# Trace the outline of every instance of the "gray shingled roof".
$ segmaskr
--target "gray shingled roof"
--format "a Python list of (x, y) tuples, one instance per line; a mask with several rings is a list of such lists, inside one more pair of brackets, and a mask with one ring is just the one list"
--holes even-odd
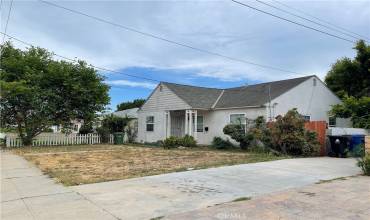
[(269, 101), (269, 86), (271, 99), (273, 99), (281, 95), (301, 83), (314, 76), (307, 76), (305, 77), (297, 78), (251, 85), (233, 88), (225, 89), (208, 88), (185, 85), (164, 82), (162, 83), (166, 86), (187, 103), (194, 108), (211, 109), (215, 103), (214, 108), (231, 108), (235, 107), (258, 106), (265, 104)]
[(164, 82), (163, 84), (166, 86), (179, 97), (192, 107), (195, 108), (207, 109), (211, 108), (213, 104), (214, 104), (221, 93), (222, 89), (210, 88), (200, 87), (185, 85), (170, 83)]
[(131, 118), (138, 118), (138, 112), (139, 108), (133, 108), (124, 110), (120, 111), (117, 111), (110, 114), (112, 114), (118, 117), (122, 117), (122, 118), (126, 117)]

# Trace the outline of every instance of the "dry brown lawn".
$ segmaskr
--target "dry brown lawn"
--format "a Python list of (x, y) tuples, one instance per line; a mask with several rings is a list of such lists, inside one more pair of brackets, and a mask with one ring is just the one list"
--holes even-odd
[(266, 154), (241, 152), (242, 151), (218, 151), (207, 148), (187, 149), (171, 149), (169, 150), (157, 147), (125, 146), (103, 145), (95, 145), (91, 146), (48, 147), (26, 148), (15, 150), (17, 154), (21, 155), (38, 166), (41, 170), (65, 185), (74, 185), (116, 180), (181, 171), (192, 169), (198, 169), (228, 165), (283, 159), (284, 158)]

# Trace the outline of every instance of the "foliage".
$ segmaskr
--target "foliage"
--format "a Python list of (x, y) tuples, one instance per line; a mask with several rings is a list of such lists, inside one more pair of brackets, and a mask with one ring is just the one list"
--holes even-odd
[(1, 63), (0, 76), (1, 97), (0, 101), (1, 119), (2, 123), (9, 127), (16, 125), (17, 131), (25, 145), (30, 145), (33, 138), (51, 126), (55, 124), (61, 125), (65, 128), (69, 128), (71, 120), (80, 119), (87, 121), (92, 120), (95, 116), (96, 112), (102, 111), (109, 102), (109, 98), (108, 93), (109, 87), (103, 83), (104, 78), (98, 74), (94, 69), (90, 67), (83, 61), (79, 61), (75, 63), (63, 61), (57, 61), (52, 59), (52, 54), (46, 50), (41, 48), (32, 47), (22, 50), (14, 48), (11, 43), (7, 42), (1, 46), (2, 53), (0, 59)]
[(188, 135), (183, 136), (185, 137), (180, 137), (170, 136), (170, 137), (163, 140), (162, 145), (163, 147), (168, 149), (170, 148), (174, 148), (182, 146), (185, 147), (196, 147), (197, 145), (195, 140), (192, 136)]
[(358, 98), (365, 96), (370, 96), (370, 46), (365, 44), (362, 40), (356, 43), (355, 49), (357, 53), (356, 57), (352, 60), (349, 58), (343, 58), (339, 60), (333, 65), (331, 69), (326, 76), (325, 81), (328, 87), (333, 91), (340, 97), (351, 96)]
[(211, 146), (217, 149), (231, 149), (235, 147), (233, 143), (231, 143), (229, 139), (227, 139), (225, 140), (220, 137), (214, 137), (212, 142)]
[(86, 134), (93, 133), (93, 127), (91, 123), (83, 123), (79, 130), (79, 134)]
[(120, 132), (124, 132), (126, 127), (131, 119), (126, 117), (122, 118), (123, 117), (118, 117), (112, 114), (105, 116), (103, 120), (102, 121), (102, 127), (104, 127), (108, 129), (110, 133)]
[(366, 96), (359, 98), (345, 96), (343, 99), (343, 104), (338, 104), (333, 106), (331, 111), (330, 112), (331, 116), (346, 118), (351, 117), (352, 122), (354, 127), (364, 128), (366, 129), (370, 129), (370, 97), (366, 97)]
[(99, 134), (101, 138), (101, 142), (103, 143), (107, 143), (109, 142), (110, 134), (111, 134), (109, 129), (106, 127), (98, 127), (96, 130), (98, 134)]
[(239, 142), (241, 149), (246, 150), (250, 145), (253, 139), (253, 135), (249, 133), (246, 133), (244, 125), (238, 124), (228, 124), (230, 125), (226, 125), (223, 129), (224, 134), (228, 135), (233, 139), (238, 142)]
[(129, 144), (130, 143), (134, 143), (137, 136), (137, 126), (131, 123), (128, 123), (128, 125), (125, 129), (126, 134), (127, 134)]
[(357, 164), (362, 170), (364, 174), (365, 175), (370, 176), (370, 155), (368, 152), (366, 155), (359, 159)]
[(280, 152), (291, 155), (299, 155), (308, 156), (317, 154), (319, 146), (316, 140), (316, 133), (305, 130), (304, 125), (304, 121), (296, 109), (291, 109), (293, 110), (288, 111), (285, 116), (278, 116), (275, 122), (271, 124), (270, 130), (271, 134), (271, 147)]
[(197, 144), (193, 136), (187, 135), (184, 136), (184, 137), (180, 139), (181, 143), (182, 146), (187, 147), (196, 147), (197, 145)]
[(132, 101), (123, 102), (117, 105), (117, 111), (120, 111), (133, 108), (139, 108), (145, 103), (145, 99), (136, 99)]

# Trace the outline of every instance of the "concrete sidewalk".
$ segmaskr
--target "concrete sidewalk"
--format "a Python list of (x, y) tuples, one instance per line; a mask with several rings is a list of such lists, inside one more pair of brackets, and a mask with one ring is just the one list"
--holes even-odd
[(290, 159), (275, 161), (207, 169), (166, 174), (133, 179), (75, 186), (70, 188), (80, 193), (93, 202), (121, 219), (147, 219), (195, 210), (222, 203), (228, 202), (241, 197), (252, 197), (310, 185), (321, 180), (326, 180), (344, 176), (349, 176), (359, 174), (361, 170), (357, 167), (355, 159), (323, 158), (310, 158)]
[(12, 220), (31, 219), (43, 219), (47, 220), (54, 219), (87, 219), (117, 219), (107, 212), (71, 189), (55, 183), (55, 181), (44, 175), (35, 167), (22, 158), (8, 152), (1, 152), (1, 220), (12, 219)]

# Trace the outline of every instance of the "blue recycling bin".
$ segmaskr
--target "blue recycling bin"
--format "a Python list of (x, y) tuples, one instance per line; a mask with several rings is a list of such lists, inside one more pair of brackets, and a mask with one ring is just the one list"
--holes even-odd
[(364, 155), (364, 150), (365, 136), (363, 135), (351, 135), (349, 147), (349, 151), (353, 154), (351, 155), (355, 157), (360, 157)]
[(350, 143), (349, 148), (350, 151), (352, 151), (358, 147), (360, 145), (365, 143), (365, 136), (363, 135), (351, 135)]

